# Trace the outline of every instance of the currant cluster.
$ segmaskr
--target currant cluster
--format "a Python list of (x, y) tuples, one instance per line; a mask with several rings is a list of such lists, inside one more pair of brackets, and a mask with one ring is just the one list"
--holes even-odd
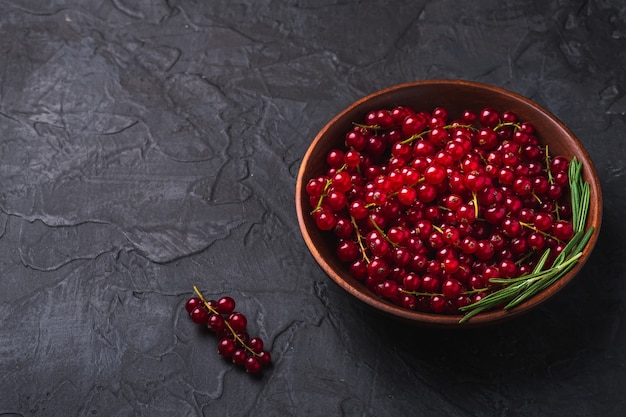
[(245, 315), (234, 310), (236, 305), (234, 299), (228, 296), (221, 297), (217, 300), (206, 300), (198, 289), (194, 287), (197, 296), (189, 298), (185, 304), (185, 308), (194, 323), (205, 326), (216, 334), (218, 338), (218, 352), (221, 356), (231, 359), (234, 364), (242, 366), (250, 373), (259, 373), (264, 366), (271, 365), (271, 356), (269, 351), (265, 350), (263, 340), (258, 337), (251, 338), (247, 331), (247, 319)]
[(345, 147), (331, 150), (326, 156), (327, 170), (323, 175), (309, 180), (306, 187), (312, 209), (311, 214), (319, 229), (331, 232), (337, 237), (337, 256), (349, 265), (350, 273), (378, 295), (408, 309), (445, 314), (459, 314), (460, 309), (481, 299), (501, 285), (490, 281), (494, 278), (512, 278), (531, 273), (543, 250), (550, 248), (550, 260), (554, 260), (574, 234), (571, 203), (569, 199), (568, 158), (550, 155), (547, 147), (542, 146), (531, 123), (519, 120), (513, 112), (486, 107), (479, 112), (466, 111), (456, 119), (452, 119), (445, 108), (438, 107), (430, 112), (418, 112), (411, 108), (399, 106), (370, 112), (345, 135)]

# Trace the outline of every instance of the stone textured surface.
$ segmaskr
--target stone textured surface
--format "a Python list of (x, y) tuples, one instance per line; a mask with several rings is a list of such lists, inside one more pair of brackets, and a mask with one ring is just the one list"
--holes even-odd
[[(621, 0), (571, 1), (408, 1), (0, 0), (0, 411), (0, 416), (406, 416), (623, 416), (626, 411), (625, 245), (626, 104), (626, 7)], [(347, 296), (320, 271), (301, 240), (294, 211), (294, 184), (299, 162), (314, 134), (337, 112), (360, 97), (392, 84), (430, 78), (464, 78), (502, 86), (527, 96), (555, 113), (581, 140), (597, 164), (605, 199), (604, 222), (599, 244), (581, 276), (570, 287), (537, 311), (497, 327), (459, 333), (409, 328), (389, 322)], [(262, 336), (273, 352), (274, 366), (261, 378), (252, 378), (216, 356), (214, 339), (195, 327), (182, 311), (195, 283), (209, 295), (231, 294), (250, 318), (250, 330)]]

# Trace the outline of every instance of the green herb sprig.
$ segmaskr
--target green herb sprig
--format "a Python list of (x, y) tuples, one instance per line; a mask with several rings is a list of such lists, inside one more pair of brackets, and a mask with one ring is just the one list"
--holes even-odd
[(490, 282), (502, 285), (499, 289), (490, 293), (477, 302), (461, 308), (465, 315), (460, 319), (461, 324), (481, 312), (501, 306), (506, 310), (517, 306), (545, 289), (554, 283), (573, 268), (582, 256), (582, 252), (592, 235), (594, 230), (593, 226), (585, 230), (590, 201), (590, 184), (582, 180), (582, 164), (575, 156), (570, 162), (568, 171), (572, 210), (572, 223), (574, 230), (574, 234), (572, 238), (550, 265), (546, 265), (550, 254), (550, 248), (543, 253), (534, 269), (531, 273), (515, 278), (506, 279), (500, 278), (491, 278)]

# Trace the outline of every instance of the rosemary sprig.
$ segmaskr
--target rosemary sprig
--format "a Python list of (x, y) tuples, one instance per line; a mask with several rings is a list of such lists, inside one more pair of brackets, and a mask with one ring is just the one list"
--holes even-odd
[(582, 179), (582, 164), (575, 156), (570, 162), (568, 171), (572, 210), (572, 222), (575, 234), (558, 256), (554, 260), (551, 265), (546, 265), (550, 254), (550, 248), (543, 253), (534, 269), (531, 273), (513, 279), (493, 278), (489, 282), (501, 285), (499, 289), (489, 294), (477, 302), (461, 308), (465, 315), (461, 318), (460, 323), (464, 322), (481, 312), (501, 306), (506, 310), (517, 306), (550, 286), (573, 268), (582, 256), (582, 252), (594, 231), (593, 225), (585, 232), (585, 226), (589, 209), (590, 197), (590, 185)]

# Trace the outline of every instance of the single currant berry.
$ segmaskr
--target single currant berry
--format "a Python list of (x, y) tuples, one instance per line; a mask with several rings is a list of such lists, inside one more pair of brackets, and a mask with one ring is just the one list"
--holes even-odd
[(535, 251), (539, 251), (543, 249), (545, 245), (545, 238), (541, 233), (537, 232), (533, 232), (528, 235), (528, 236), (526, 240), (529, 248)]
[(564, 241), (569, 241), (573, 237), (574, 233), (574, 229), (572, 223), (568, 221), (564, 220), (559, 220), (553, 225), (552, 232), (553, 236), (557, 239)]
[(328, 165), (333, 168), (339, 168), (343, 165), (344, 161), (344, 153), (342, 150), (338, 149), (333, 149), (327, 154), (326, 159)]
[(202, 305), (202, 301), (200, 298), (196, 297), (190, 297), (192, 298), (188, 299), (185, 305), (185, 308), (188, 313), (190, 313), (197, 307), (203, 306)]
[(364, 134), (361, 131), (353, 130), (346, 134), (345, 139), (345, 144), (348, 149), (353, 149), (357, 152), (363, 150), (367, 144), (367, 140)]
[(253, 337), (255, 338), (251, 338), (248, 342), (248, 345), (252, 351), (256, 352), (254, 353), (259, 353), (263, 350), (264, 344), (262, 339), (258, 337)]
[(429, 203), (435, 200), (437, 196), (437, 190), (432, 184), (422, 183), (417, 186), (417, 196), (420, 201), (427, 203)]
[(552, 226), (554, 221), (554, 217), (551, 213), (540, 212), (535, 215), (533, 222), (536, 229), (541, 231), (545, 231), (549, 230)]
[(462, 286), (459, 281), (453, 278), (448, 278), (443, 282), (442, 287), (442, 291), (445, 297), (451, 298), (455, 298), (459, 296), (462, 290)]
[(403, 245), (406, 240), (409, 236), (410, 232), (402, 227), (393, 226), (388, 229), (386, 235), (387, 233), (387, 238), (392, 244), (397, 245)]
[(269, 351), (265, 350), (264, 350), (260, 352), (259, 352), (257, 356), (258, 359), (263, 366), (267, 366), (270, 365), (271, 361), (271, 355)]
[(410, 272), (404, 276), (402, 282), (403, 288), (407, 291), (416, 291), (420, 287), (421, 281), (420, 276), (413, 272)]
[(445, 179), (447, 175), (445, 168), (443, 166), (436, 164), (431, 164), (424, 172), (424, 180), (429, 184), (438, 184), (442, 183)]
[(474, 254), (478, 259), (483, 260), (489, 260), (493, 258), (495, 251), (492, 244), (487, 240), (482, 239), (477, 241), (477, 248)]
[(393, 116), (392, 116), (390, 111), (385, 109), (381, 109), (383, 110), (378, 110), (375, 114), (375, 124), (379, 126), (384, 129), (388, 129), (392, 127), (394, 125), (394, 121)]
[(384, 140), (379, 136), (374, 135), (368, 138), (368, 143), (365, 150), (368, 154), (376, 158), (381, 157), (384, 153), (386, 149), (386, 144)]
[(381, 293), (384, 297), (392, 299), (396, 296), (398, 288), (398, 284), (394, 281), (390, 279), (386, 280), (381, 283)]
[(208, 318), (208, 314), (204, 306), (200, 306), (196, 307), (191, 311), (190, 316), (193, 322), (197, 324), (206, 324)]
[(345, 239), (352, 237), (354, 232), (354, 228), (349, 218), (345, 217), (338, 217), (333, 231), (338, 238)]
[(361, 157), (359, 151), (355, 150), (356, 149), (352, 149), (348, 151), (347, 151), (344, 156), (344, 160), (345, 164), (349, 167), (356, 167), (360, 165), (361, 161)]
[(257, 357), (253, 356), (249, 356), (245, 361), (244, 365), (247, 372), (253, 374), (258, 373), (262, 369), (262, 365), (260, 361)]
[(533, 190), (533, 183), (531, 179), (525, 176), (521, 176), (516, 178), (513, 182), (513, 189), (517, 195), (522, 196), (530, 194)]
[(246, 360), (248, 357), (246, 350), (242, 348), (236, 348), (232, 354), (232, 362), (237, 365), (244, 365)]
[(556, 174), (560, 172), (567, 172), (569, 163), (565, 157), (561, 156), (557, 156), (550, 161), (550, 164), (549, 168), (552, 174)]
[(315, 219), (317, 227), (321, 230), (332, 230), (336, 224), (337, 216), (329, 209), (321, 209), (316, 212)]
[(357, 220), (363, 219), (369, 215), (369, 210), (364, 200), (354, 200), (349, 206), (349, 214)]
[(401, 126), (402, 132), (406, 137), (410, 137), (418, 134), (423, 131), (427, 124), (427, 119), (420, 114), (413, 114), (415, 115), (410, 115), (405, 118)]
[(549, 198), (553, 200), (556, 200), (560, 199), (563, 194), (564, 189), (561, 185), (555, 184), (550, 184), (550, 185), (546, 194)]
[(496, 133), (490, 128), (482, 128), (478, 133), (476, 140), (477, 145), (486, 150), (490, 150), (496, 147), (498, 143), (498, 137)]
[(512, 260), (504, 259), (499, 262), (498, 268), (500, 271), (503, 277), (508, 278), (510, 278), (516, 276), (518, 269), (517, 265)]
[(449, 168), (453, 165), (455, 160), (454, 159), (448, 152), (444, 151), (440, 151), (435, 154), (435, 157), (432, 162), (433, 163), (437, 164), (445, 168)]
[(488, 128), (494, 128), (498, 123), (500, 118), (499, 114), (496, 109), (491, 107), (487, 107), (482, 109), (478, 116), (478, 119), (481, 125)]
[(327, 195), (325, 201), (333, 211), (339, 211), (345, 207), (348, 201), (347, 197), (346, 197), (345, 193), (336, 191), (334, 190), (330, 190)]
[(213, 314), (208, 317), (207, 324), (207, 328), (208, 328), (216, 333), (219, 333), (223, 331), (226, 325), (225, 320), (222, 315), (218, 314)]
[(317, 197), (321, 196), (324, 190), (326, 182), (322, 177), (322, 179), (318, 178), (314, 178), (310, 180), (309, 180), (305, 188), (307, 193), (311, 196), (316, 197)]
[(362, 281), (368, 276), (367, 263), (364, 259), (358, 259), (350, 264), (349, 271), (352, 276), (356, 279)]
[(398, 106), (393, 108), (390, 112), (396, 126), (400, 126), (406, 117), (412, 114), (414, 114), (414, 111), (408, 107)]
[(215, 308), (219, 313), (224, 314), (229, 314), (233, 312), (235, 308), (235, 301), (232, 297), (226, 296), (219, 298), (218, 300)]
[(397, 198), (400, 203), (406, 206), (410, 206), (416, 201), (418, 194), (414, 188), (410, 186), (404, 186), (398, 191)]
[(424, 274), (422, 277), (420, 289), (426, 293), (438, 293), (441, 288), (441, 282), (436, 276), (429, 274)]
[(244, 314), (238, 312), (234, 312), (229, 315), (228, 319), (228, 323), (232, 329), (236, 332), (245, 330), (245, 329), (247, 325), (247, 319)]
[(347, 263), (355, 260), (359, 258), (361, 254), (359, 247), (354, 241), (351, 240), (341, 239), (338, 244), (336, 253), (340, 260)]
[(222, 338), (218, 343), (218, 353), (222, 356), (230, 359), (237, 348), (236, 343), (233, 339), (227, 338)]
[(430, 308), (433, 312), (438, 313), (442, 313), (445, 311), (446, 307), (446, 301), (445, 297), (439, 295), (435, 295), (430, 298)]
[(367, 266), (368, 275), (376, 281), (379, 282), (385, 279), (389, 273), (389, 266), (387, 262), (381, 258), (377, 257), (374, 257)]
[(474, 123), (477, 119), (477, 115), (472, 111), (471, 110), (467, 110), (463, 112), (462, 117), (461, 119), (463, 123), (470, 125)]

